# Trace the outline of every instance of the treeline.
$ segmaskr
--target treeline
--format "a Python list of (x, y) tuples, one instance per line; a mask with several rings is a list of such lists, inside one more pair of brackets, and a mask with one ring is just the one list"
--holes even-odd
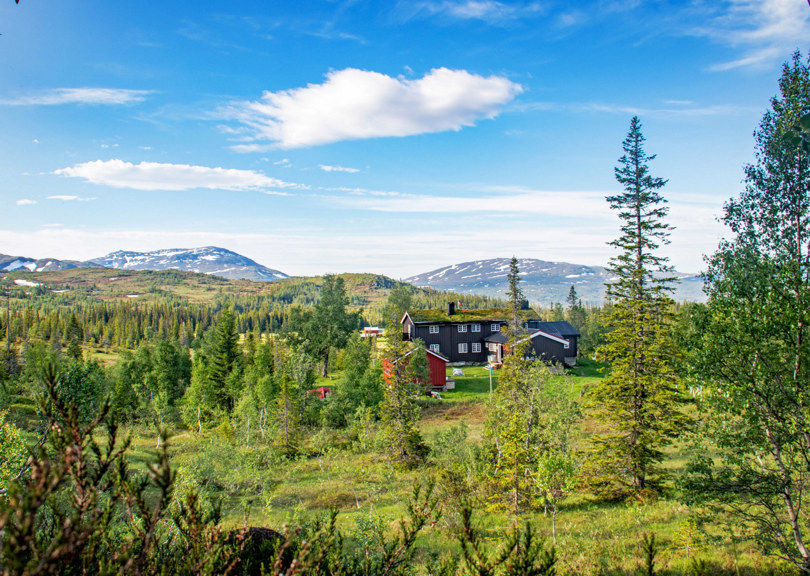
[[(310, 279), (287, 280), (268, 294), (221, 293), (206, 303), (194, 303), (168, 293), (158, 295), (148, 302), (139, 302), (134, 298), (100, 300), (92, 287), (74, 288), (57, 285), (47, 289), (41, 285), (32, 289), (5, 286), (4, 314), (0, 315), (0, 341), (10, 347), (17, 347), (39, 340), (50, 341), (54, 347), (67, 345), (70, 326), (78, 324), (83, 345), (107, 349), (132, 349), (153, 338), (178, 340), (185, 346), (194, 346), (194, 342), (212, 326), (214, 318), (226, 307), (232, 311), (238, 333), (273, 333), (285, 330), (291, 316), (300, 316), (301, 312), (314, 306), (321, 298), (323, 281), (317, 283)], [(374, 275), (341, 275), (350, 277), (354, 282), (347, 286), (347, 306), (359, 313), (362, 325), (375, 325), (381, 322), (385, 297), (374, 299), (351, 291), (359, 286), (372, 291), (388, 291), (401, 283)], [(463, 296), (407, 286), (413, 297), (414, 306), (419, 308), (442, 307), (447, 301), (459, 299), (465, 307), (473, 309), (503, 305), (500, 301), (485, 296), (467, 295)], [(10, 342), (5, 342), (7, 334)]]

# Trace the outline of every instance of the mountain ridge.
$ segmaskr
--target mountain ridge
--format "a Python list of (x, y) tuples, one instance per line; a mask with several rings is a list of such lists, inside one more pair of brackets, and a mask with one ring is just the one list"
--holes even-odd
[(180, 270), (207, 274), (235, 280), (242, 279), (257, 281), (270, 281), (289, 277), (287, 274), (264, 266), (235, 252), (215, 246), (206, 246), (197, 248), (175, 248), (144, 252), (120, 250), (88, 261), (89, 263), (109, 268), (125, 270)]
[[(518, 260), (522, 289), (526, 297), (532, 302), (546, 305), (552, 302), (565, 302), (572, 284), (582, 302), (598, 304), (604, 302), (604, 284), (614, 277), (606, 267), (524, 258)], [(409, 277), (403, 281), (419, 286), (449, 291), (505, 298), (508, 287), (507, 280), (511, 258), (494, 258), (453, 264)], [(699, 275), (675, 272), (673, 274), (678, 280), (673, 297), (677, 300), (706, 301), (702, 290), (703, 282)]]

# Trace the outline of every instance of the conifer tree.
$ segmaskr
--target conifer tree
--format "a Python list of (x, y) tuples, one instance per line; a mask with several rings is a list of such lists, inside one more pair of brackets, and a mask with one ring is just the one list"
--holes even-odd
[(415, 401), (416, 389), (405, 359), (410, 347), (403, 337), (402, 327), (399, 320), (406, 311), (400, 308), (402, 302), (389, 300), (386, 307), (386, 326), (387, 344), (382, 353), (384, 368), (384, 395), (381, 410), (381, 418), (390, 456), (399, 463), (412, 464), (420, 460), (426, 454), (426, 448), (417, 427), (417, 423), (421, 416), (419, 408)]
[(522, 320), (520, 316), (520, 310), (524, 307), (525, 297), (519, 284), (521, 280), (519, 273), (518, 261), (514, 255), (510, 262), (510, 270), (507, 276), (508, 288), (507, 293), (507, 297), (509, 308), (509, 336), (511, 341), (509, 345), (514, 345), (517, 341), (522, 330)]
[(611, 305), (607, 321), (609, 330), (606, 343), (598, 349), (598, 357), (609, 364), (609, 372), (592, 393), (592, 412), (606, 430), (593, 435), (589, 469), (592, 486), (601, 491), (620, 493), (627, 491), (638, 492), (649, 488), (659, 472), (655, 466), (664, 458), (662, 450), (682, 428), (683, 418), (680, 413), (673, 359), (677, 353), (667, 330), (672, 318), (672, 301), (669, 295), (673, 281), (667, 259), (655, 253), (660, 245), (668, 242), (670, 227), (663, 220), (669, 210), (664, 206), (666, 201), (658, 192), (667, 182), (650, 174), (648, 164), (656, 156), (646, 154), (640, 120), (634, 116), (623, 144), (624, 153), (615, 169), (615, 177), (624, 188), (624, 192), (607, 198), (610, 208), (618, 212), (621, 223), (621, 235), (611, 243), (620, 253), (610, 260), (609, 269), (617, 279), (605, 286)]

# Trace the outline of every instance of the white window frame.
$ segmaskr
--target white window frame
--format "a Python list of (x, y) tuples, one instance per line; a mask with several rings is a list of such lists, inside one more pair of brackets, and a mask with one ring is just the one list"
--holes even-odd
[(569, 344), (567, 341), (564, 345), (564, 349), (569, 349)]
[(481, 351), (481, 344), (479, 343), (472, 343), (471, 350), (472, 353), (480, 353)]
[(436, 353), (440, 353), (440, 345), (438, 344), (430, 344), (429, 348), (430, 348), (431, 351)]
[(466, 324), (459, 324), (458, 327), (458, 332), (461, 333), (465, 333), (469, 330), (466, 329), (468, 328)]
[(471, 327), (471, 332), (481, 332), (481, 325), (479, 324), (472, 324)]
[(437, 325), (430, 325), (429, 328), (429, 333), (431, 334), (435, 334), (439, 333), (439, 326)]
[(491, 326), (491, 331), (494, 332), (499, 332), (500, 330), (500, 324), (496, 323), (493, 323)]
[(468, 347), (467, 343), (459, 343), (458, 346), (458, 350), (459, 354), (467, 354), (468, 352)]

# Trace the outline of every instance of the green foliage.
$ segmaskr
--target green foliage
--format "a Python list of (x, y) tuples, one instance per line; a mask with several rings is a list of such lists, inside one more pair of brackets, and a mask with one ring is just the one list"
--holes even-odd
[(679, 410), (680, 401), (673, 361), (679, 354), (670, 335), (673, 303), (668, 295), (672, 279), (666, 275), (671, 271), (664, 258), (654, 254), (660, 243), (668, 243), (669, 225), (662, 221), (668, 211), (658, 191), (667, 181), (650, 175), (647, 163), (656, 157), (645, 153), (640, 121), (634, 116), (623, 144), (624, 154), (615, 170), (616, 178), (625, 192), (608, 198), (611, 209), (618, 211), (621, 222), (621, 236), (610, 243), (621, 252), (611, 260), (610, 270), (618, 279), (606, 286), (611, 305), (608, 310), (606, 343), (597, 350), (597, 357), (611, 366), (608, 375), (591, 393), (591, 412), (606, 428), (593, 436), (591, 452), (586, 472), (588, 481), (594, 490), (613, 496), (630, 491), (638, 493), (657, 486), (661, 472), (658, 465), (664, 458), (663, 450), (684, 427), (684, 418)]
[(691, 372), (703, 375), (701, 432), (687, 487), (691, 499), (716, 505), (748, 536), (753, 536), (765, 551), (786, 558), (806, 573), (810, 572), (810, 510), (806, 494), (810, 472), (810, 422), (807, 417), (810, 394), (810, 264), (810, 155), (796, 131), (810, 112), (810, 62), (797, 53), (783, 68), (778, 92), (755, 133), (755, 163), (745, 167), (745, 190), (726, 204), (723, 221), (732, 233), (710, 258), (706, 276), (709, 301), (704, 313), (694, 317), (701, 337), (695, 341)]
[[(411, 351), (408, 343), (403, 341), (403, 335), (399, 325), (399, 310), (394, 310), (387, 326), (388, 341), (381, 355), (383, 364), (384, 397), (381, 407), (381, 420), (388, 452), (391, 458), (404, 465), (410, 466), (422, 461), (427, 453), (427, 448), (417, 427), (421, 414), (415, 398), (419, 395), (419, 387), (415, 382), (408, 368), (407, 354)], [(388, 310), (393, 310), (393, 303)]]
[(0, 501), (0, 531), (3, 535), (3, 545), (0, 549), (0, 567), (5, 575), (74, 574), (226, 574), (235, 567), (234, 548), (226, 543), (218, 529), (202, 521), (194, 495), (190, 496), (171, 521), (174, 529), (167, 527), (167, 507), (171, 497), (174, 479), (166, 445), (156, 455), (145, 476), (139, 477), (130, 472), (126, 456), (130, 442), (118, 442), (117, 426), (106, 403), (88, 415), (68, 397), (60, 394), (61, 381), (56, 373), (46, 373), (43, 384), (42, 412), (49, 424), (48, 445), (40, 449), (32, 460), (28, 474), (11, 482), (6, 498)]
[(5, 493), (8, 488), (10, 481), (18, 477), (22, 472), (28, 457), (28, 453), (24, 439), (19, 428), (12, 423), (5, 420), (7, 416), (6, 412), (0, 412), (0, 494)]

